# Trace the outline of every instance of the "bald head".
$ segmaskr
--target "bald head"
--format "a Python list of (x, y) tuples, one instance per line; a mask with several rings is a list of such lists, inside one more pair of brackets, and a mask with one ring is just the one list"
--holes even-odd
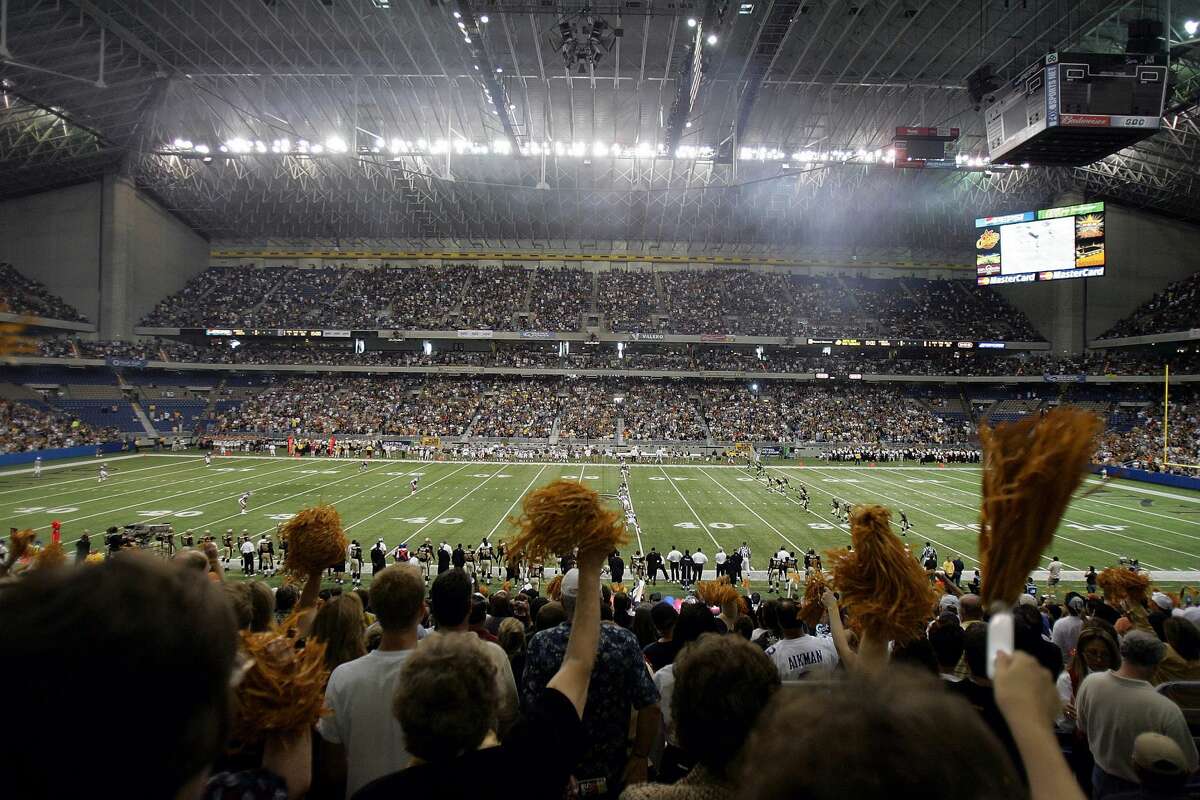
[(959, 605), (961, 618), (964, 622), (976, 620), (982, 620), (982, 606), (980, 596), (968, 593), (963, 595), (959, 599)]

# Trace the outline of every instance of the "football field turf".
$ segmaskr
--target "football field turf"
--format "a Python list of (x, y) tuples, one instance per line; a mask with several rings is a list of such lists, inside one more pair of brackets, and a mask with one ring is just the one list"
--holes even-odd
[[(381, 536), (390, 548), (406, 540), (413, 549), (423, 538), (473, 546), (485, 535), (500, 539), (509, 531), (508, 519), (528, 491), (560, 477), (583, 480), (616, 502), (620, 468), (610, 463), (536, 463), (372, 461), (364, 472), (355, 460), (246, 456), (218, 457), (207, 468), (197, 454), (148, 454), (107, 458), (112, 476), (103, 485), (97, 481), (97, 459), (47, 468), (39, 479), (28, 468), (0, 472), (0, 512), (12, 527), (37, 529), (42, 541), (48, 541), (51, 520), (61, 520), (68, 553), (84, 528), (91, 530), (93, 551), (103, 549), (100, 535), (107, 526), (143, 522), (171, 522), (178, 533), (188, 529), (217, 536), (229, 528), (257, 535), (269, 532), (302, 507), (322, 501), (336, 505), (349, 536), (368, 548)], [(969, 572), (977, 566), (978, 466), (843, 466), (820, 462), (804, 466), (774, 466), (768, 471), (808, 486), (811, 510), (804, 511), (795, 495), (774, 493), (740, 467), (704, 464), (631, 466), (630, 495), (642, 529), (623, 550), (627, 564), (633, 549), (703, 549), (710, 558), (719, 544), (730, 552), (744, 541), (752, 548), (754, 572), (765, 569), (767, 556), (782, 545), (792, 551), (840, 549), (849, 542), (848, 526), (830, 515), (830, 499), (881, 504), (906, 513), (914, 528), (906, 538), (917, 553), (928, 540), (937, 548), (939, 559), (961, 555)], [(1200, 583), (1200, 493), (1126, 481), (1101, 482), (1089, 477), (1085, 486), (1096, 491), (1073, 501), (1042, 564), (1055, 554), (1067, 565), (1067, 581), (1075, 584), (1073, 572), (1115, 564), (1119, 557), (1136, 558), (1164, 587)], [(252, 493), (247, 514), (239, 514), (237, 499), (245, 490)], [(409, 482), (419, 478), (419, 491), (412, 495)]]

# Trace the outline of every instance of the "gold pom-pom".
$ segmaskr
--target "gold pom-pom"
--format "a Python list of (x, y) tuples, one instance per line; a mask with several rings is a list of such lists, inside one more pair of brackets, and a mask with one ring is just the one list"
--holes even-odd
[(1047, 413), (993, 429), (983, 425), (980, 430), (984, 460), (979, 546), (982, 578), (981, 596), (986, 609), (994, 602), (1016, 603), (1030, 572), (1037, 566), (1053, 535), (1095, 449), (1094, 440), (1102, 425), (1100, 418), (1093, 413), (1062, 406)]
[(728, 604), (737, 602), (740, 596), (736, 588), (731, 585), (727, 576), (711, 581), (698, 581), (695, 586), (695, 593), (698, 598), (707, 605), (723, 608)]
[(291, 734), (314, 726), (323, 712), (324, 692), (329, 673), (324, 664), (325, 645), (309, 638), (302, 649), (296, 649), (294, 616), (281, 624), (278, 629), (260, 633), (242, 632), (242, 652), (250, 660), (243, 678), (236, 688), (233, 739), (242, 749), (257, 744), (268, 734)]
[(1097, 577), (1097, 583), (1111, 602), (1118, 603), (1126, 599), (1131, 602), (1140, 604), (1145, 601), (1149, 593), (1150, 577), (1147, 573), (1136, 573), (1126, 568), (1110, 567), (1100, 572)]
[(890, 514), (884, 506), (857, 506), (851, 514), (851, 531), (853, 550), (827, 550), (834, 585), (850, 610), (852, 626), (886, 641), (907, 642), (919, 636), (923, 626), (928, 620), (937, 597), (924, 570), (905, 549), (899, 537), (891, 531)]
[(322, 504), (302, 510), (281, 526), (280, 539), (288, 544), (283, 570), (292, 580), (302, 580), (329, 567), (342, 563), (346, 557), (347, 540), (344, 534), (339, 514), (331, 504)]
[(822, 598), (823, 593), (829, 584), (830, 578), (823, 571), (814, 569), (809, 574), (806, 581), (802, 603), (799, 616), (811, 629), (820, 621), (825, 610)]
[(619, 511), (605, 508), (597, 492), (588, 488), (578, 481), (558, 480), (528, 494), (522, 501), (522, 515), (509, 521), (519, 530), (509, 541), (509, 558), (526, 558), (532, 563), (552, 556), (572, 553), (575, 549), (611, 552), (627, 541), (624, 521)]
[(84, 563), (90, 565), (96, 565), (104, 563), (104, 557), (102, 553), (94, 552), (89, 554), (84, 558)]
[(56, 568), (64, 565), (67, 560), (66, 554), (61, 542), (51, 542), (50, 544), (40, 549), (34, 556), (30, 568), (38, 570)]

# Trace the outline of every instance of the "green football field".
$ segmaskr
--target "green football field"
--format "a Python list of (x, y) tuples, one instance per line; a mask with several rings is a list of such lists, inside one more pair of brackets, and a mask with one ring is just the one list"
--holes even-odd
[[(471, 546), (485, 536), (503, 537), (522, 497), (530, 490), (560, 477), (581, 479), (614, 500), (620, 480), (618, 467), (611, 464), (374, 461), (362, 472), (357, 461), (318, 458), (218, 457), (207, 468), (197, 454), (152, 454), (108, 458), (111, 478), (100, 485), (95, 459), (47, 469), (39, 479), (28, 469), (0, 471), (0, 512), (12, 527), (37, 529), (42, 540), (49, 541), (51, 520), (60, 519), (68, 552), (84, 528), (98, 535), (108, 526), (142, 522), (171, 522), (177, 531), (266, 533), (304, 506), (323, 501), (335, 504), (348, 533), (367, 548), (381, 536), (390, 548), (406, 540), (414, 547), (424, 538)], [(854, 503), (873, 502), (906, 512), (914, 528), (907, 538), (916, 553), (930, 540), (941, 559), (960, 554), (969, 571), (976, 567), (979, 467), (902, 466), (897, 468), (819, 464), (780, 466), (768, 470), (808, 486), (812, 506), (805, 512), (796, 497), (772, 492), (741, 468), (722, 465), (632, 465), (629, 491), (642, 531), (624, 550), (626, 560), (635, 547), (703, 549), (710, 557), (719, 544), (728, 550), (748, 541), (755, 572), (765, 568), (767, 555), (782, 546), (795, 551), (844, 547), (849, 541), (848, 526), (830, 516), (831, 496)], [(1097, 491), (1073, 501), (1046, 556), (1058, 555), (1068, 568), (1067, 580), (1074, 585), (1072, 572), (1115, 564), (1119, 557), (1137, 558), (1164, 587), (1200, 582), (1200, 493), (1125, 481), (1104, 483), (1089, 477), (1087, 486)], [(250, 490), (249, 513), (239, 514), (238, 495)], [(419, 491), (412, 495), (409, 482), (418, 476)], [(100, 538), (93, 536), (93, 549), (102, 549)]]

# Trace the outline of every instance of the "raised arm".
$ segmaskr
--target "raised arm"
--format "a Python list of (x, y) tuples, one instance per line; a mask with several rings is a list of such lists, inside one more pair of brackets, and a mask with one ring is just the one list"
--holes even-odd
[(842, 620), (836, 595), (827, 588), (822, 595), (822, 602), (828, 614), (831, 632), (839, 657), (849, 670), (855, 669), (858, 665), (858, 655), (850, 646)]
[(599, 642), (600, 626), (600, 573), (606, 554), (601, 551), (581, 551), (578, 558), (579, 580), (575, 609), (567, 649), (561, 666), (548, 683), (548, 687), (558, 690), (572, 702), (578, 714), (582, 717)]

